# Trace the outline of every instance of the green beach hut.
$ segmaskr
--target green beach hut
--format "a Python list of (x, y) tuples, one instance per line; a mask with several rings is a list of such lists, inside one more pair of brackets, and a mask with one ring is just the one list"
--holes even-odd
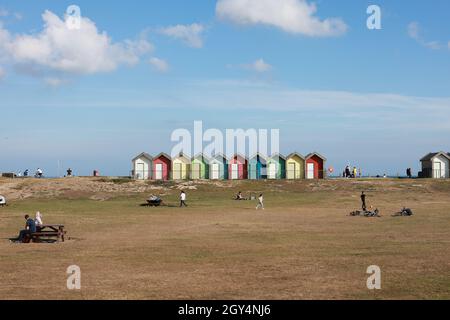
[(203, 154), (201, 153), (197, 155), (192, 159), (191, 168), (191, 179), (195, 180), (204, 179), (208, 179), (209, 177), (209, 158), (208, 158)]
[(278, 153), (276, 153), (267, 159), (267, 178), (270, 179), (284, 179), (286, 176), (286, 158), (282, 155)]

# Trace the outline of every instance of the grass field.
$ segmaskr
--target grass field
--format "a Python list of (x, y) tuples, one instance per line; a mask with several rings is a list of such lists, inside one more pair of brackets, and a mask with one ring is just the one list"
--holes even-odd
[[(416, 299), (450, 299), (450, 181), (412, 180), (387, 180), (268, 181), (158, 183), (86, 178), (73, 179), (15, 180), (0, 179), (0, 193), (10, 198), (10, 205), (0, 209), (0, 299)], [(33, 214), (39, 210), (43, 215), (44, 223), (64, 223), (70, 240), (57, 244), (13, 244), (8, 241), (24, 224), (23, 213)], [(181, 187), (187, 192), (189, 208), (168, 207), (152, 208), (138, 206), (152, 193), (161, 194), (167, 203), (176, 205)], [(360, 207), (359, 192), (366, 190), (368, 204), (380, 208), (381, 218), (350, 217), (347, 213)], [(240, 189), (243, 194), (264, 192), (266, 211), (255, 211), (255, 201), (232, 201), (232, 197)], [(66, 268), (74, 263), (81, 268), (81, 290), (67, 290), (66, 285)], [(382, 290), (368, 290), (366, 268), (371, 265), (379, 265), (382, 273)], [(411, 207), (416, 215), (410, 217), (390, 217), (403, 206)]]

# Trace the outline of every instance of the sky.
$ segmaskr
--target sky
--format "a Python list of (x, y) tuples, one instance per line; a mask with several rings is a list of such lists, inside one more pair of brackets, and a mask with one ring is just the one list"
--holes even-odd
[[(421, 157), (431, 151), (450, 151), (450, 2), (446, 0), (416, 1), (247, 0), (189, 1), (182, 0), (122, 1), (22, 1), (0, 0), (0, 172), (34, 170), (40, 166), (48, 176), (62, 175), (62, 168), (71, 167), (76, 175), (90, 175), (95, 168), (105, 175), (129, 175), (131, 170), (131, 158), (143, 151), (155, 155), (160, 152), (170, 153), (175, 143), (171, 141), (171, 133), (178, 128), (193, 129), (194, 121), (202, 121), (204, 129), (279, 129), (281, 154), (318, 152), (327, 158), (327, 165), (340, 173), (347, 164), (361, 168), (363, 174), (403, 174), (409, 166), (417, 173)], [(381, 29), (368, 29), (368, 5), (377, 5), (381, 10)], [(77, 5), (81, 11), (79, 30), (66, 12), (70, 5)]]

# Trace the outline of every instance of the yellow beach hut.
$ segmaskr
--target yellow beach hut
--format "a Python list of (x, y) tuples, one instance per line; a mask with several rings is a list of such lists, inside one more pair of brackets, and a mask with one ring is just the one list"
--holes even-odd
[(172, 158), (172, 179), (175, 180), (184, 180), (189, 178), (190, 174), (191, 161), (190, 158), (183, 153), (181, 153), (177, 156)]
[(300, 154), (296, 152), (294, 152), (289, 155), (286, 159), (286, 179), (292, 180), (299, 179), (304, 179), (305, 177), (305, 158)]

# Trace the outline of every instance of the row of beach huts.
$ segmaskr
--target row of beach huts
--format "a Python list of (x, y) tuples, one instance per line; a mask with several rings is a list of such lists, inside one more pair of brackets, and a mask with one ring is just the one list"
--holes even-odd
[(165, 153), (161, 153), (153, 157), (147, 153), (143, 152), (132, 159), (132, 177), (136, 179), (147, 180), (185, 180), (189, 179), (196, 180), (200, 179), (223, 180), (236, 180), (249, 179), (253, 180), (264, 179), (324, 179), (326, 176), (325, 166), (326, 158), (316, 152), (310, 153), (306, 157), (296, 152), (292, 153), (286, 157), (280, 154), (275, 154), (269, 157), (265, 157), (259, 154), (256, 154), (250, 158), (237, 154), (229, 158), (221, 154), (210, 157), (201, 154), (191, 157), (181, 153), (174, 157), (172, 157)]

